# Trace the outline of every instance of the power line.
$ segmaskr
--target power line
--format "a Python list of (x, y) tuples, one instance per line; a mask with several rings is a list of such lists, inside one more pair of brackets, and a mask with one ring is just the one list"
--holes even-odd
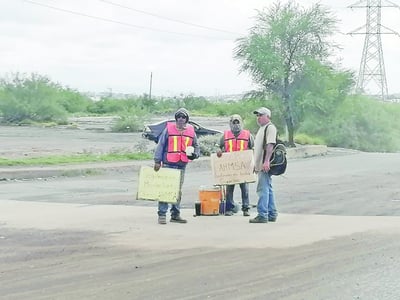
[(229, 31), (211, 27), (209, 27), (197, 24), (184, 21), (171, 18), (160, 15), (145, 11), (126, 6), (111, 1), (103, 0), (97, 0), (114, 6), (119, 7), (133, 11), (144, 14), (152, 16), (158, 18), (167, 20), (173, 22), (200, 28), (208, 30), (231, 34), (236, 35), (240, 34), (238, 33)]
[(161, 32), (170, 34), (186, 36), (193, 37), (208, 39), (229, 40), (233, 40), (230, 38), (224, 38), (208, 36), (194, 34), (178, 32), (170, 31), (138, 25), (128, 23), (116, 20), (100, 17), (95, 16), (75, 11), (61, 8), (45, 4), (30, 0), (21, 0), (23, 1), (32, 4), (63, 12), (71, 14), (89, 18), (111, 23), (122, 25), (139, 29), (152, 31), (157, 32)]

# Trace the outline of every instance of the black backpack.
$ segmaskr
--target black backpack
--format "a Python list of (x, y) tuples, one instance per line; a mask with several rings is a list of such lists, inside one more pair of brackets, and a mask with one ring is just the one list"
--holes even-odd
[[(273, 149), (272, 154), (270, 160), (270, 169), (268, 173), (271, 175), (281, 175), (285, 173), (287, 165), (286, 148), (282, 141), (277, 138), (276, 139), (276, 143)], [(264, 136), (263, 145), (266, 145), (266, 133), (269, 125), (267, 125), (264, 132)], [(266, 154), (266, 150), (264, 150), (263, 157), (263, 161), (265, 158)]]

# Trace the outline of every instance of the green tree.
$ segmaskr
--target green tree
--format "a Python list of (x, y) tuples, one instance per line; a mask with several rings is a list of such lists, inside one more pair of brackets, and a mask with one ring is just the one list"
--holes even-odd
[(58, 87), (57, 89), (58, 89), (56, 100), (59, 104), (63, 106), (65, 110), (69, 113), (86, 112), (88, 111), (88, 107), (92, 104), (92, 100), (86, 96), (83, 95), (77, 91), (74, 90), (69, 88)]
[(238, 39), (234, 54), (234, 58), (241, 62), (240, 72), (245, 72), (250, 74), (254, 82), (260, 87), (261, 91), (278, 97), (282, 102), (283, 114), (288, 132), (289, 145), (294, 146), (294, 134), (296, 127), (294, 115), (295, 109), (295, 100), (294, 96), (296, 85), (308, 62), (312, 60), (323, 61), (329, 56), (329, 51), (334, 45), (330, 43), (328, 39), (335, 31), (336, 20), (327, 9), (317, 3), (308, 9), (302, 8), (293, 2), (282, 4), (278, 2), (269, 8), (258, 12), (255, 26), (251, 28), (248, 36)]
[(34, 121), (41, 122), (52, 121), (65, 122), (67, 114), (65, 108), (57, 101), (60, 97), (60, 86), (50, 81), (47, 77), (36, 74), (32, 74), (29, 76), (18, 74), (12, 74), (11, 78), (6, 78), (0, 79), (0, 109), (2, 112), (4, 121), (11, 123), (19, 123), (27, 121)]
[(354, 84), (354, 75), (351, 71), (343, 70), (337, 70), (327, 65), (323, 65), (317, 61), (309, 61), (306, 65), (300, 78), (296, 79), (295, 90), (293, 95), (296, 100), (296, 107), (295, 116), (298, 126), (298, 131), (323, 138), (324, 134), (326, 133), (327, 127), (332, 126), (336, 112), (345, 100), (351, 89)]

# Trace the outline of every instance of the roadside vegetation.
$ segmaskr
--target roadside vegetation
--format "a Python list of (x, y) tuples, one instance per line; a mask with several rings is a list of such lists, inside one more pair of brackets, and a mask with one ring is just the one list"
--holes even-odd
[[(123, 99), (108, 97), (94, 101), (76, 91), (52, 83), (48, 78), (35, 74), (24, 77), (20, 74), (15, 74), (13, 80), (0, 79), (0, 112), (2, 125), (54, 126), (68, 123), (68, 116), (118, 116), (118, 120), (113, 126), (112, 130), (118, 132), (140, 132), (151, 115), (164, 115), (169, 117), (180, 107), (185, 107), (195, 116), (228, 116), (235, 113), (241, 114), (247, 127), (255, 134), (258, 127), (252, 111), (261, 105), (271, 108), (273, 121), (277, 126), (282, 139), (288, 141), (285, 117), (279, 98), (267, 96), (259, 97), (248, 95), (238, 101), (209, 100), (205, 98), (192, 95), (182, 95), (177, 98), (167, 98), (159, 97), (151, 99), (146, 95)], [(324, 144), (335, 147), (341, 147), (373, 152), (400, 152), (400, 124), (397, 120), (400, 115), (400, 104), (383, 102), (361, 95), (353, 95), (347, 92), (352, 86), (349, 82), (346, 74), (318, 65), (319, 69), (312, 71), (307, 80), (303, 79), (302, 88), (296, 91), (296, 101), (292, 106), (295, 127), (294, 142), (298, 144)], [(215, 144), (214, 137), (202, 138), (204, 146), (202, 150), (203, 155), (213, 152)]]
[[(278, 129), (281, 139), (285, 140), (288, 146), (294, 147), (298, 144), (324, 144), (335, 147), (341, 147), (372, 152), (400, 152), (400, 146), (400, 104), (379, 101), (370, 97), (353, 93), (355, 80), (355, 76), (353, 72), (329, 61), (330, 55), (337, 47), (329, 42), (336, 29), (336, 21), (329, 10), (318, 4), (308, 9), (304, 9), (293, 2), (285, 4), (278, 2), (257, 13), (253, 28), (249, 29), (249, 34), (237, 40), (234, 56), (240, 66), (240, 71), (249, 74), (257, 88), (249, 92), (239, 101), (210, 100), (204, 97), (192, 95), (181, 95), (177, 97), (150, 97), (146, 94), (123, 99), (116, 98), (111, 95), (95, 101), (77, 91), (53, 82), (48, 77), (37, 74), (11, 74), (0, 79), (0, 118), (2, 125), (47, 125), (68, 124), (68, 118), (72, 116), (118, 116), (118, 120), (111, 130), (119, 132), (140, 132), (150, 115), (164, 115), (169, 117), (180, 107), (186, 107), (193, 116), (228, 116), (235, 113), (240, 113), (246, 125), (254, 134), (258, 128), (252, 111), (262, 105), (272, 109), (272, 119)], [(216, 137), (201, 138), (202, 152), (205, 156), (214, 151)], [(23, 164), (23, 161), (6, 162), (0, 160), (2, 164)], [(94, 157), (81, 155), (82, 160), (93, 161)], [(71, 162), (78, 158), (69, 157), (64, 160)], [(27, 159), (27, 164), (39, 163)]]
[(88, 153), (76, 155), (55, 156), (39, 157), (28, 157), (24, 158), (10, 159), (0, 158), (0, 166), (24, 166), (47, 165), (53, 165), (81, 163), (102, 162), (120, 161), (139, 160), (147, 160), (152, 158), (151, 153), (137, 152), (135, 153), (112, 153), (108, 154), (96, 155)]

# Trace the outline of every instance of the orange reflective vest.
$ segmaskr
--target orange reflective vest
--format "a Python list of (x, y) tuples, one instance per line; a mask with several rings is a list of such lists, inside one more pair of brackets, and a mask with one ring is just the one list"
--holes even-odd
[(168, 137), (167, 160), (168, 162), (175, 163), (181, 161), (187, 163), (189, 160), (185, 153), (186, 147), (191, 146), (193, 142), (193, 140), (195, 133), (194, 128), (191, 124), (186, 124), (186, 127), (184, 131), (178, 131), (175, 122), (168, 122), (167, 125)]
[(238, 151), (247, 150), (248, 148), (248, 144), (250, 137), (250, 131), (248, 130), (241, 130), (240, 134), (236, 137), (235, 137), (231, 130), (224, 132), (224, 143), (225, 151), (227, 152)]

